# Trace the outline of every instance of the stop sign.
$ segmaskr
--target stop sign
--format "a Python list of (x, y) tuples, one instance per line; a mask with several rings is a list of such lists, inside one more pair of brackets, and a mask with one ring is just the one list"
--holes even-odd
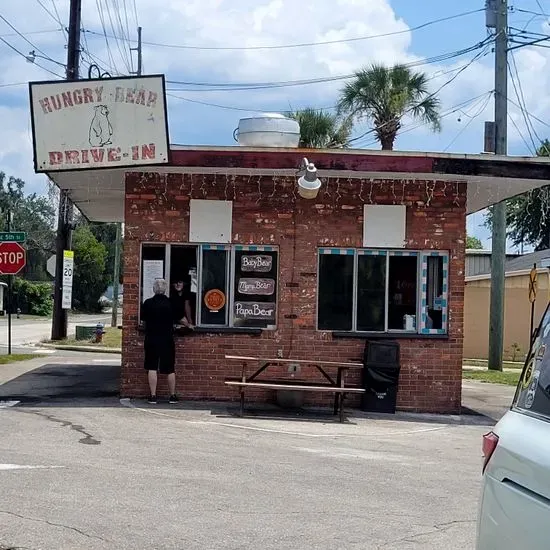
[(17, 242), (0, 242), (0, 274), (10, 275), (14, 275), (20, 272), (26, 266), (26, 253), (24, 248)]

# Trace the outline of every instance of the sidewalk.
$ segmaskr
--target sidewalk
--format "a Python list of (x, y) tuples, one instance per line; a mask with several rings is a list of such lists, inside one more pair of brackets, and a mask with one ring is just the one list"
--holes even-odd
[(470, 410), (483, 415), (491, 419), (496, 422), (509, 410), (516, 390), (515, 386), (508, 386), (500, 384), (494, 384), (469, 380), (464, 380), (462, 384), (463, 393), (462, 396), (462, 406)]

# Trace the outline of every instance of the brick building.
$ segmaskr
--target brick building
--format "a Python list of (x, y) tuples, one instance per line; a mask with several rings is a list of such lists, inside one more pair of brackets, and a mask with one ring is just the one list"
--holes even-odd
[[(61, 172), (53, 177), (60, 187), (71, 189), (74, 200), (84, 213), (101, 220), (99, 205), (104, 204), (104, 222), (114, 220), (114, 211), (125, 206), (123, 346), (121, 394), (125, 396), (143, 396), (149, 393), (143, 363), (143, 335), (139, 328), (141, 303), (150, 293), (153, 279), (159, 276), (171, 281), (188, 276), (194, 296), (195, 331), (191, 335), (177, 336), (177, 362), (178, 390), (183, 399), (236, 400), (237, 393), (224, 385), (224, 378), (241, 373), (223, 360), (226, 353), (257, 356), (351, 360), (361, 359), (366, 339), (392, 338), (400, 342), (402, 367), (398, 398), (399, 410), (455, 413), (460, 411), (463, 329), (465, 232), (466, 214), (545, 183), (549, 164), (540, 160), (411, 153), (210, 147), (206, 148), (171, 148), (171, 165), (135, 171), (129, 169), (79, 172), (77, 186), (73, 175)], [(304, 155), (316, 165), (323, 186), (315, 199), (304, 199), (297, 194), (296, 171)], [(270, 394), (258, 392), (255, 399), (270, 399)]]

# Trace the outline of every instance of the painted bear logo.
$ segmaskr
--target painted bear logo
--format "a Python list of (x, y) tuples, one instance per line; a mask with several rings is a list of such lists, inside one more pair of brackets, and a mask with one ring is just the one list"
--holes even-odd
[(99, 105), (94, 107), (94, 115), (92, 119), (89, 131), (89, 142), (92, 147), (101, 147), (112, 143), (111, 138), (113, 134), (113, 129), (109, 119), (109, 111), (106, 105)]

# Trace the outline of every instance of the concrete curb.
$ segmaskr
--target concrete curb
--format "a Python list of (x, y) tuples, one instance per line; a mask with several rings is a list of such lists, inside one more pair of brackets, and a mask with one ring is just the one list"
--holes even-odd
[(81, 346), (73, 345), (53, 344), (41, 343), (36, 346), (50, 349), (54, 349), (68, 351), (99, 353), (108, 354), (121, 354), (121, 348), (110, 348), (104, 347), (102, 348), (90, 346)]

